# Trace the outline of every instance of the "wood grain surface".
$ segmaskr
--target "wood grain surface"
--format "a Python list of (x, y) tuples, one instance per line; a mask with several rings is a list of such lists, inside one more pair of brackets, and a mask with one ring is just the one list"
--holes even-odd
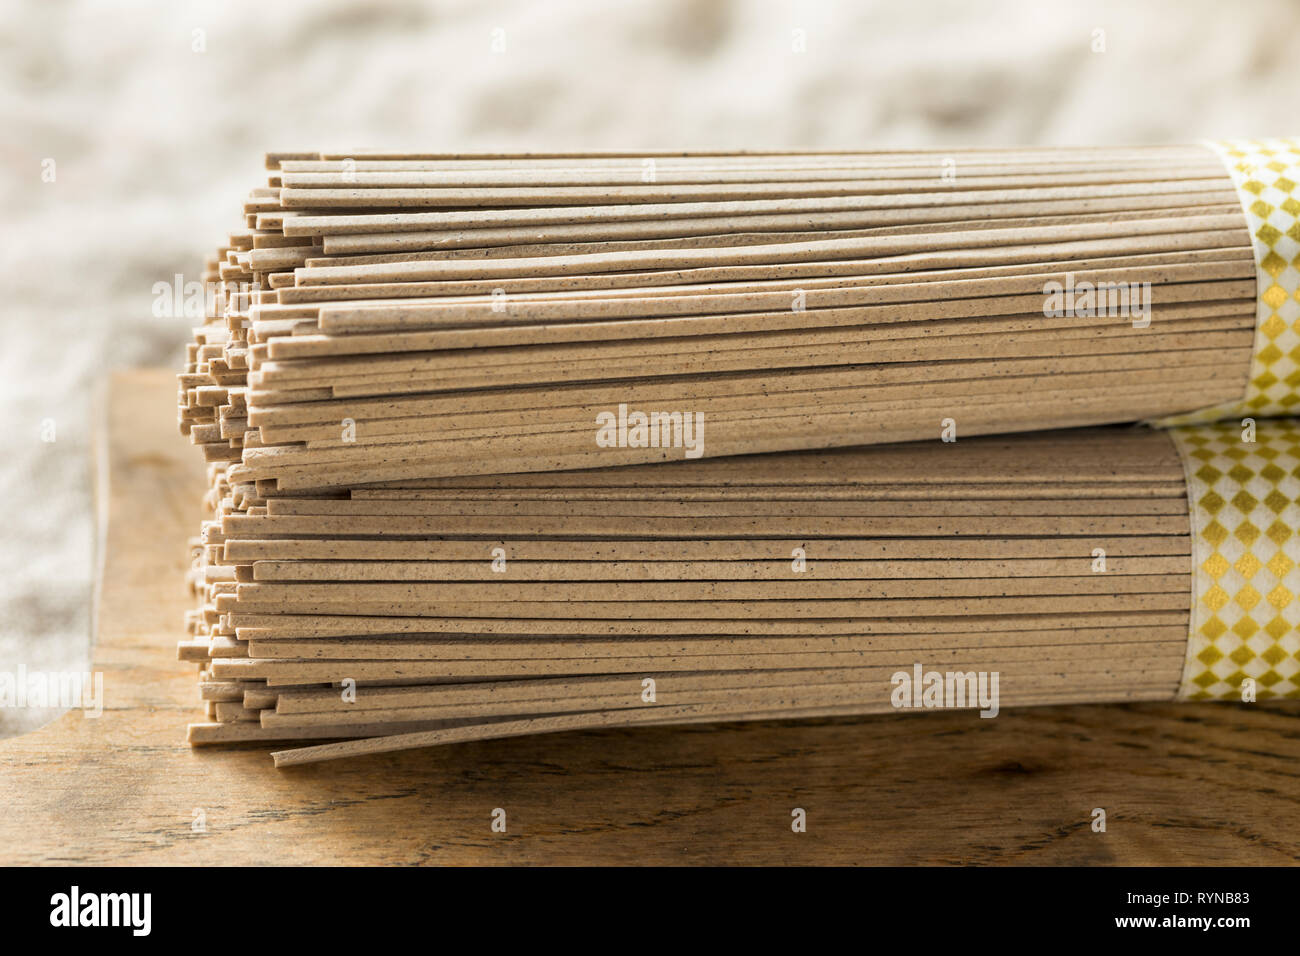
[[(37, 732), (0, 742), (0, 863), (255, 864), (912, 864), (1286, 864), (1300, 861), (1300, 709), (1294, 704), (1171, 704), (1029, 708), (982, 721), (974, 712), (573, 733), (461, 745), (276, 771), (265, 748), (191, 751), (183, 742), (185, 725), (200, 712), (191, 666), (176, 662), (175, 645), (189, 599), (184, 587), (185, 539), (196, 530), (203, 479), (199, 456), (175, 433), (173, 376), (164, 370), (118, 373), (110, 384), (101, 452), (102, 582), (98, 598), (95, 667), (104, 673), (105, 711), (97, 720), (72, 711)], [(791, 832), (792, 809), (807, 813), (807, 833)], [(491, 832), (493, 809), (506, 810), (507, 833)], [(1092, 810), (1106, 809), (1107, 832), (1091, 831)], [(206, 833), (191, 828), (197, 810), (206, 817)]]

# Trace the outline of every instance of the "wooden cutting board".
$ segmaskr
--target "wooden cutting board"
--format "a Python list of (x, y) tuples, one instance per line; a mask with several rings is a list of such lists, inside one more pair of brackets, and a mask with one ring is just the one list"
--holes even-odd
[[(198, 526), (203, 467), (174, 427), (174, 377), (164, 370), (116, 374), (109, 386), (101, 452), (102, 580), (98, 595), (95, 668), (104, 673), (105, 713), (95, 720), (70, 712), (39, 731), (0, 744), (0, 863), (253, 864), (506, 863), (590, 864), (783, 863), (1285, 864), (1300, 861), (1300, 708), (1293, 704), (1075, 706), (1005, 711), (993, 721), (962, 712), (814, 721), (603, 731), (484, 742), (275, 771), (264, 748), (192, 751), (183, 741), (185, 724), (200, 713), (193, 667), (176, 662), (175, 645), (189, 599), (184, 586), (185, 540)], [(1092, 831), (1093, 808), (1107, 811), (1106, 833)], [(806, 811), (807, 832), (791, 831), (794, 809)], [(496, 808), (506, 810), (506, 833), (491, 831)], [(207, 828), (197, 833), (192, 823), (201, 811)]]

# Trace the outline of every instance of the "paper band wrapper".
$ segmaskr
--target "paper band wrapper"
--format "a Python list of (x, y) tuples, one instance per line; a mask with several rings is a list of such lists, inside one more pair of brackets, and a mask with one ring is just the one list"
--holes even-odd
[[(1240, 401), (1166, 420), (1165, 424), (1218, 423), (1170, 430), (1186, 467), (1193, 550), (1194, 597), (1186, 662), (1179, 699), (1241, 699), (1243, 681), (1254, 680), (1258, 697), (1300, 697), (1300, 498), (1300, 427), (1294, 419), (1243, 423), (1240, 419), (1295, 414), (1300, 400), (1300, 139), (1228, 140), (1208, 144), (1222, 159), (1238, 192), (1255, 253), (1258, 289), (1255, 343), (1247, 389)], [(1254, 442), (1243, 440), (1253, 424)]]
[(1233, 422), (1171, 429), (1171, 435), (1185, 463), (1191, 523), (1194, 586), (1186, 664), (1178, 695), (1180, 699), (1241, 699), (1243, 681), (1253, 679), (1258, 698), (1300, 696), (1300, 421), (1260, 420), (1255, 426), (1254, 442), (1243, 441), (1243, 426)]
[(1238, 192), (1255, 253), (1258, 287), (1255, 344), (1246, 392), (1239, 402), (1209, 407), (1187, 415), (1166, 419), (1164, 424), (1185, 424), (1254, 415), (1294, 415), (1300, 402), (1300, 138), (1222, 141), (1208, 144), (1222, 159)]

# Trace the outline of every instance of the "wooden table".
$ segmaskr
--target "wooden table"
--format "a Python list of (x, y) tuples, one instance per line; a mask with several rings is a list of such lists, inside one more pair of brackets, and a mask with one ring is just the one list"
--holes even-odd
[[(108, 395), (99, 498), (103, 523), (103, 576), (98, 598), (96, 668), (105, 674), (105, 712), (96, 720), (71, 712), (37, 732), (0, 742), (0, 863), (254, 864), (491, 863), (604, 864), (760, 863), (1282, 864), (1300, 861), (1300, 709), (1293, 704), (1076, 706), (1005, 711), (992, 721), (961, 711), (866, 718), (584, 732), (468, 744), (276, 771), (265, 748), (190, 751), (183, 741), (185, 724), (200, 713), (193, 667), (176, 662), (175, 645), (189, 599), (184, 587), (185, 539), (197, 529), (203, 467), (174, 426), (174, 378), (166, 371), (137, 371), (114, 376)], [(507, 810), (507, 833), (490, 830), (495, 807)], [(1107, 832), (1090, 829), (1096, 806), (1107, 810)], [(791, 811), (807, 813), (807, 832), (791, 832)], [(192, 819), (202, 809), (207, 832), (193, 832)]]

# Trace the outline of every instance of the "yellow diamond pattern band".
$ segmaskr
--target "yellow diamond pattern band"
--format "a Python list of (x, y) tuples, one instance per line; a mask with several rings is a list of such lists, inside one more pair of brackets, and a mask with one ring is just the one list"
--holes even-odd
[(1193, 603), (1187, 654), (1179, 699), (1241, 699), (1244, 680), (1253, 679), (1257, 698), (1300, 697), (1300, 535), (1300, 419), (1261, 420), (1252, 427), (1238, 421), (1170, 429), (1170, 433), (1182, 457), (1187, 475), (1193, 554)]
[(1300, 138), (1225, 141), (1206, 144), (1221, 157), (1236, 187), (1254, 247), (1258, 286), (1255, 344), (1246, 394), (1241, 400), (1164, 420), (1163, 424), (1184, 424), (1253, 415), (1293, 415), (1300, 412)]

